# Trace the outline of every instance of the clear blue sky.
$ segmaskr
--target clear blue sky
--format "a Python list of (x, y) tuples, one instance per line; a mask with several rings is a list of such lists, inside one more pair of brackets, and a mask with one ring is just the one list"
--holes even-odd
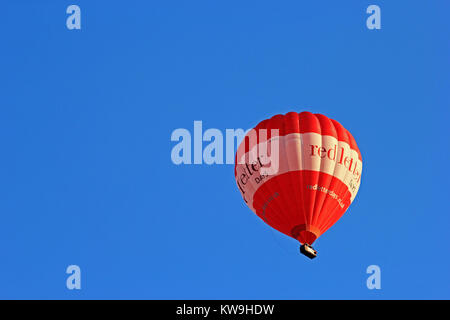
[[(446, 1), (206, 1), (3, 1), (1, 5), (0, 84), (0, 298), (117, 299), (333, 299), (383, 299), (450, 298), (449, 173), (450, 2)], [(273, 114), (306, 110), (324, 114), (341, 122), (355, 136), (364, 160), (361, 189), (346, 215), (314, 244), (321, 257), (311, 261), (298, 253), (297, 242), (270, 229), (246, 207), (235, 184), (233, 165), (174, 165), (171, 161), (171, 132), (177, 128), (193, 129), (193, 120), (202, 120), (204, 128), (249, 128)], [(74, 2), (82, 8), (82, 29), (70, 31), (66, 28), (66, 7)], [(82, 267), (82, 290), (66, 290), (66, 266), (74, 264)], [(366, 9), (371, 3), (381, 6), (382, 30), (371, 31), (366, 28)], [(366, 267), (373, 264), (380, 265), (382, 290), (366, 289)]]

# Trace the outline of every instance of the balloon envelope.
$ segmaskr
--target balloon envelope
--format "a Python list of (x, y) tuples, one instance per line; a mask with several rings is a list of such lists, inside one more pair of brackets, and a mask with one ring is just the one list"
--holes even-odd
[(285, 115), (277, 115), (261, 122), (253, 129), (249, 131), (239, 146), (235, 158), (235, 177), (237, 185), (247, 205), (266, 223), (281, 232), (298, 240), (303, 244), (311, 244), (341, 218), (356, 196), (361, 182), (362, 162), (361, 154), (353, 137), (340, 123), (320, 114), (290, 112)]

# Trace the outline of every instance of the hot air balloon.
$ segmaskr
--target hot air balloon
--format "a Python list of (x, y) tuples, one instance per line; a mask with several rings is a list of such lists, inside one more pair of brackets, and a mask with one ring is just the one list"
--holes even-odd
[(362, 169), (362, 157), (354, 138), (339, 122), (320, 114), (290, 112), (284, 115), (276, 115), (259, 123), (256, 127), (248, 132), (238, 148), (235, 157), (235, 179), (242, 196), (249, 208), (268, 225), (300, 242), (300, 252), (312, 259), (318, 254), (312, 247), (313, 243), (342, 217), (354, 199), (360, 186)]

